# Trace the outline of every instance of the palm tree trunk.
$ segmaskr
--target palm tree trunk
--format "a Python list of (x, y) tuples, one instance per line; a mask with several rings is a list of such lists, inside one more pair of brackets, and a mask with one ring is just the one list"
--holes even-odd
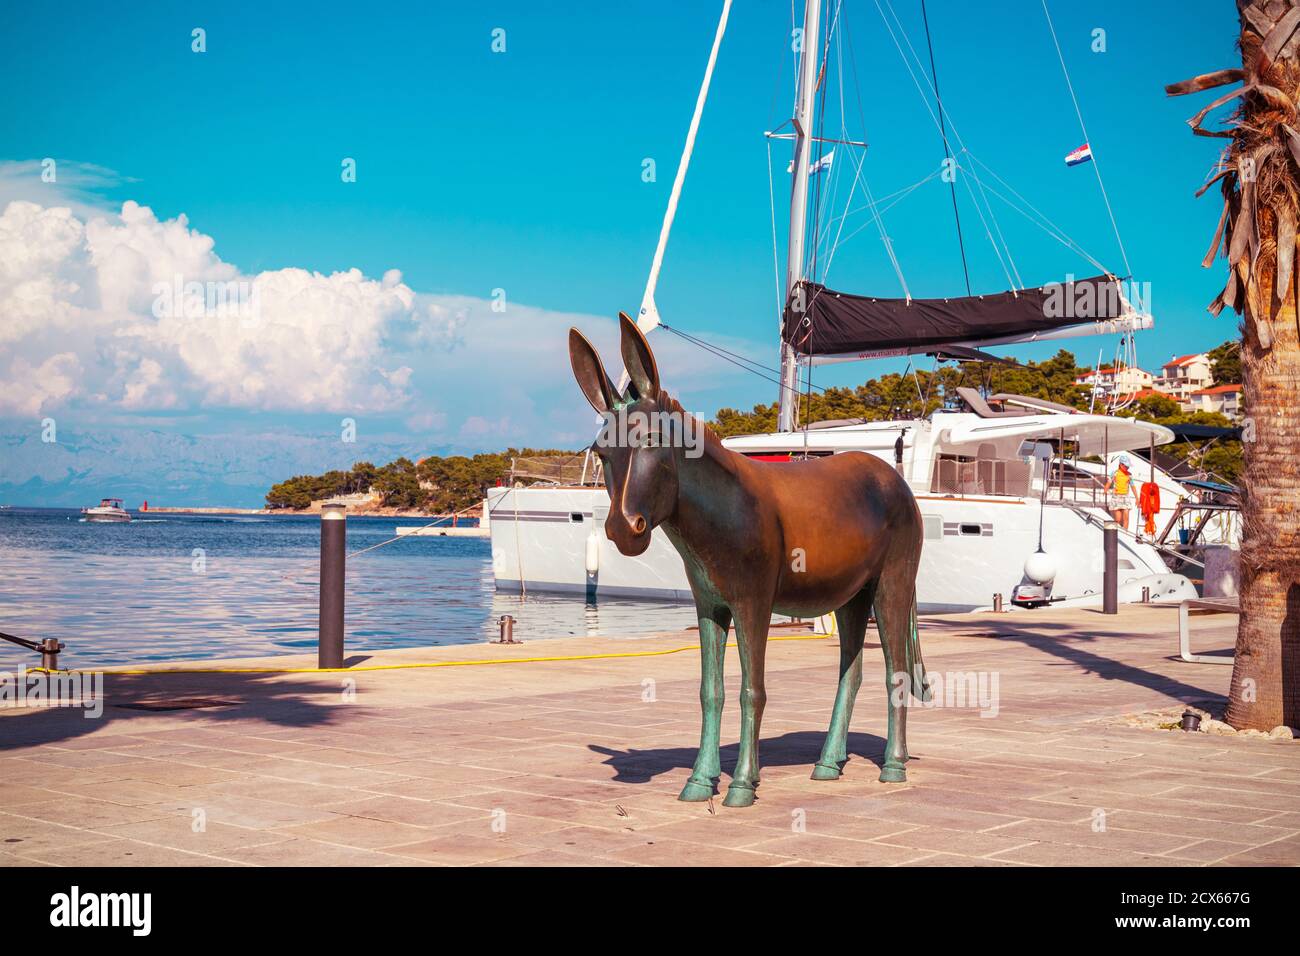
[[(1256, 330), (1259, 319), (1248, 304), (1242, 349), (1244, 421), (1243, 531), (1240, 590), (1241, 612), (1226, 722), (1239, 729), (1269, 730), (1280, 725), (1300, 727), (1300, 543), (1300, 382), (1300, 339), (1294, 290), (1289, 290), (1280, 304), (1266, 290), (1260, 298), (1271, 298), (1278, 311), (1270, 320), (1271, 346), (1263, 349)], [(1260, 287), (1272, 289), (1270, 277)], [(1261, 239), (1267, 231), (1265, 222), (1261, 222)]]
[[(1230, 140), (1216, 180), (1221, 180), (1224, 203), (1219, 228), (1202, 265), (1211, 266), (1221, 241), (1229, 265), (1227, 285), (1209, 308), (1216, 316), (1226, 306), (1245, 314), (1242, 330), (1244, 472), (1242, 482), (1241, 612), (1226, 720), (1235, 728), (1269, 730), (1280, 725), (1300, 727), (1300, 329), (1297, 315), (1300, 287), (1296, 258), (1296, 234), (1300, 210), (1300, 0), (1239, 0), (1241, 69), (1221, 70), (1166, 87), (1170, 96), (1194, 93), (1241, 81), (1242, 87), (1216, 99), (1189, 122), (1197, 134)], [(1208, 130), (1202, 125), (1213, 109), (1239, 96), (1241, 101), (1226, 130)]]

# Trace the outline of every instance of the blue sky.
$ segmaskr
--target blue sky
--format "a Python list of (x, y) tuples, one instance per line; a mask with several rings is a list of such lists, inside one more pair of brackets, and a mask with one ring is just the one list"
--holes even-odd
[[(122, 372), (96, 396), (72, 394), (38, 410), (81, 428), (152, 428), (179, 434), (331, 433), (353, 404), (368, 433), (421, 448), (493, 449), (511, 443), (577, 443), (587, 418), (557, 343), (572, 319), (612, 344), (610, 318), (638, 303), (720, 6), (714, 2), (444, 4), (176, 4), (78, 5), (59, 18), (30, 5), (10, 6), (0, 22), (0, 74), (9, 90), (0, 157), (11, 162), (0, 188), (46, 206), (75, 199), (113, 215), (127, 199), (148, 207), (160, 224), (184, 214), (191, 229), (214, 240), (213, 255), (245, 276), (291, 268), (328, 275), (353, 269), (377, 282), (390, 270), (429, 303), (466, 303), (460, 329), (475, 327), (458, 358), (425, 361), (428, 340), (402, 341), (381, 326), (382, 350), (359, 360), (408, 367), (404, 402), (357, 401), (346, 382), (335, 398), (235, 400), (225, 387), (186, 391), (184, 366), (156, 357), (164, 384), (118, 402), (141, 371)], [(1234, 335), (1235, 322), (1205, 313), (1222, 272), (1198, 267), (1218, 213), (1212, 199), (1192, 199), (1214, 158), (1215, 143), (1191, 136), (1185, 120), (1199, 104), (1164, 97), (1163, 84), (1234, 63), (1235, 10), (1223, 2), (1056, 3), (1051, 11), (1136, 280), (1150, 281), (1157, 327), (1139, 338), (1139, 356), (1149, 368), (1174, 353), (1210, 347)], [(762, 134), (787, 118), (792, 94), (789, 4), (750, 1), (734, 7), (658, 291), (664, 321), (773, 363), (776, 341), (767, 149)], [(988, 5), (929, 0), (928, 11), (945, 107), (970, 150), (1108, 268), (1124, 270), (1091, 166), (1066, 168), (1061, 158), (1083, 140), (1039, 0), (1010, 0)], [(918, 2), (848, 0), (841, 16), (857, 77), (845, 76), (849, 133), (870, 142), (863, 171), (877, 198), (929, 176), (943, 156), (940, 138), (881, 17), (893, 11), (922, 57), (926, 56)], [(932, 178), (884, 214), (905, 277), (914, 295), (960, 294), (964, 287), (947, 185)], [(771, 384), (665, 343), (664, 375), (701, 412), (773, 399)], [(1023, 281), (1034, 285), (1095, 270), (995, 198), (993, 210)], [(829, 284), (850, 291), (898, 296), (899, 283), (873, 226), (838, 248)], [(997, 292), (1008, 284), (965, 190), (960, 200), (973, 288)], [(881, 363), (818, 369), (817, 384), (852, 384), (900, 365)], [(783, 245), (788, 149), (780, 143), (773, 156), (779, 240)], [(46, 156), (75, 173), (42, 195), (33, 164)], [(1087, 364), (1116, 343), (1094, 337), (1069, 343)], [(481, 306), (502, 288), (516, 320), (505, 325)], [(3, 417), (6, 432), (31, 426), (30, 404)], [(343, 158), (356, 159), (356, 183), (339, 178)], [(193, 28), (206, 30), (206, 53), (191, 52)], [(505, 29), (506, 53), (492, 53), (492, 29)], [(1106, 30), (1106, 52), (1092, 53), (1094, 28)], [(646, 157), (657, 163), (657, 182), (641, 181)], [(1056, 347), (1017, 349), (1033, 359)], [(868, 222), (858, 213), (843, 234)]]

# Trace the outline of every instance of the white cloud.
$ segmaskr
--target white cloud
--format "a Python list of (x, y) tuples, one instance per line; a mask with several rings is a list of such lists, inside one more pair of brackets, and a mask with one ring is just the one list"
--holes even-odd
[[(93, 187), (124, 182), (109, 171), (61, 163), (59, 187), (41, 183), (33, 164), (0, 163), (0, 417), (29, 419), (55, 413), (83, 423), (232, 412), (326, 413), (357, 418), (363, 430), (398, 429), (424, 442), (477, 450), (490, 447), (582, 444), (592, 432), (592, 414), (572, 381), (567, 352), (567, 327), (577, 325), (601, 348), (613, 377), (620, 373), (616, 319), (543, 309), (509, 301), (503, 312), (482, 298), (416, 293), (393, 268), (375, 280), (355, 269), (326, 275), (293, 267), (247, 275), (215, 254), (213, 238), (191, 227), (185, 215), (161, 221), (149, 208), (128, 200), (116, 212), (94, 205)], [(663, 333), (653, 340), (667, 385), (702, 383), (709, 389), (741, 376), (732, 367)], [(722, 340), (723, 347), (754, 354), (748, 344)]]
[(7, 378), (0, 379), (0, 409), (9, 409), (23, 416), (35, 418), (47, 407), (59, 405), (75, 392), (82, 367), (74, 353), (66, 352), (51, 356), (38, 366), (34, 366), (21, 356), (15, 356), (9, 366)]
[[(446, 345), (453, 342), (457, 318), (418, 300), (393, 269), (377, 282), (355, 270), (327, 275), (292, 268), (246, 275), (214, 254), (212, 238), (190, 228), (185, 216), (159, 221), (149, 208), (127, 201), (118, 216), (98, 216), (84, 223), (68, 209), (15, 200), (0, 215), (0, 372), (15, 385), (0, 392), (0, 414), (46, 413), (75, 400), (140, 410), (196, 407), (365, 412), (400, 410), (409, 402), (412, 370), (389, 351), (391, 343), (410, 338)], [(66, 360), (53, 369), (46, 367), (56, 354), (77, 362), (80, 375), (43, 384), (32, 376), (71, 368)]]

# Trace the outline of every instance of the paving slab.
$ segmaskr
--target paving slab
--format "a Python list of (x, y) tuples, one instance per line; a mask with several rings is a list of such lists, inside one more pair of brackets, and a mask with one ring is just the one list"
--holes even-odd
[[(697, 635), (693, 632), (368, 652), (364, 669), (350, 672), (184, 674), (184, 665), (156, 665), (150, 675), (105, 675), (107, 703), (99, 719), (61, 708), (0, 709), (0, 866), (234, 865), (797, 866), (1300, 865), (1300, 744), (1139, 729), (1113, 722), (1120, 715), (1224, 699), (1230, 669), (1182, 662), (1176, 658), (1176, 608), (1129, 605), (1113, 616), (1077, 609), (926, 617), (920, 627), (928, 670), (954, 682), (972, 674), (997, 679), (997, 698), (911, 708), (908, 782), (882, 785), (877, 778), (884, 747), (887, 689), (879, 646), (868, 646), (864, 684), (853, 715), (844, 774), (837, 782), (811, 781), (835, 694), (838, 643), (785, 629), (767, 648), (768, 701), (760, 750), (763, 768), (756, 806), (732, 810), (721, 803), (737, 754), (739, 684), (736, 650), (728, 649), (721, 780), (713, 803), (681, 803), (675, 798), (690, 772), (699, 735)], [(176, 710), (137, 709), (140, 699), (218, 698), (224, 706)], [(1231, 648), (1231, 622), (1198, 628), (1198, 642), (1209, 648)], [(243, 668), (312, 667), (312, 657), (294, 656), (224, 663)], [(542, 660), (536, 658), (630, 654), (586, 660)]]

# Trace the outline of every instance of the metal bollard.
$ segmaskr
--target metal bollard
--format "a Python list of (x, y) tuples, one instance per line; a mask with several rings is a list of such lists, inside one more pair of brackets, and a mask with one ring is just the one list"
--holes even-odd
[(342, 504), (325, 504), (321, 514), (321, 541), (318, 650), (318, 667), (323, 668), (343, 668), (345, 590), (346, 536), (346, 506)]
[(51, 671), (58, 670), (58, 655), (66, 645), (54, 638), (46, 638), (41, 641), (40, 647), (42, 668)]
[(1117, 602), (1118, 564), (1118, 524), (1113, 521), (1106, 521), (1103, 528), (1104, 550), (1103, 599), (1103, 613), (1113, 615), (1118, 613)]
[(993, 613), (1002, 613), (1003, 609), (1003, 596), (1000, 592), (993, 595)]
[(1147, 604), (1151, 602), (1151, 591), (1149, 586), (1144, 586), (1142, 589), (1142, 595), (1141, 597), (1142, 603)]
[(505, 644), (517, 644), (523, 642), (515, 640), (513, 633), (513, 627), (516, 620), (510, 615), (503, 615), (499, 620), (500, 635), (498, 641), (492, 643)]
[(0, 632), (0, 639), (41, 654), (41, 668), (51, 671), (58, 670), (58, 654), (65, 648), (65, 644), (54, 638), (46, 638), (39, 641), (35, 641), (17, 637), (8, 633)]

